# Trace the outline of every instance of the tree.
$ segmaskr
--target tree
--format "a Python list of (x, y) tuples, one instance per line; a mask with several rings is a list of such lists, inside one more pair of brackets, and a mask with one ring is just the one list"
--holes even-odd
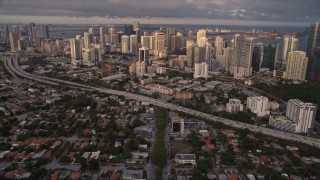
[(191, 144), (192, 147), (197, 148), (201, 148), (203, 144), (200, 140), (200, 134), (194, 131), (190, 131), (192, 132), (188, 134), (187, 137), (188, 143)]
[(89, 162), (89, 169), (94, 171), (99, 170), (99, 161), (95, 159), (91, 159)]

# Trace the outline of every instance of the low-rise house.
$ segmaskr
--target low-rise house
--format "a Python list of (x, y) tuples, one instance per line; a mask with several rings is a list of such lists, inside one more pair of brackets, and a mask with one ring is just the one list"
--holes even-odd
[(196, 158), (195, 154), (176, 154), (174, 160), (176, 164), (189, 164), (196, 165)]

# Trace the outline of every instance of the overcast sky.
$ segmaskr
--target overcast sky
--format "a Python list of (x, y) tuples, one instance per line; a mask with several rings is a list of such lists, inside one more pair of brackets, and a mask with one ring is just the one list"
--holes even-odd
[(203, 24), (209, 24), (213, 23), (224, 24), (265, 25), (306, 25), (310, 22), (320, 20), (320, 0), (0, 0), (0, 22), (21, 22), (23, 23), (31, 21), (42, 23), (123, 23), (132, 22), (133, 19), (140, 19), (142, 23), (162, 23)]

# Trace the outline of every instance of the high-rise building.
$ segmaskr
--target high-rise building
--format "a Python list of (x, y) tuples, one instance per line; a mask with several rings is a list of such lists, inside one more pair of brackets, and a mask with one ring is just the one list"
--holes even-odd
[(202, 37), (201, 36), (200, 41), (198, 45), (200, 47), (205, 47), (208, 43), (208, 38), (204, 37)]
[(232, 50), (232, 58), (230, 70), (230, 73), (239, 78), (244, 77), (248, 77), (252, 75), (252, 68), (251, 64), (253, 51), (253, 38), (246, 38), (242, 35), (236, 34), (234, 38), (234, 40)]
[(291, 51), (293, 52), (289, 52), (289, 54), (287, 60), (286, 70), (282, 78), (295, 80), (300, 80), (304, 81), (306, 76), (308, 62), (308, 58), (306, 57), (306, 53), (302, 51)]
[(263, 43), (254, 43), (252, 59), (252, 67), (253, 71), (258, 72), (259, 72), (263, 59), (264, 55), (264, 47)]
[(89, 47), (91, 48), (84, 48), (82, 49), (83, 63), (84, 65), (91, 66), (95, 65), (95, 52), (94, 47)]
[(78, 35), (78, 38), (72, 38), (70, 41), (71, 57), (74, 60), (78, 60), (82, 58), (82, 41), (80, 37)]
[(9, 34), (9, 38), (10, 42), (11, 52), (15, 52), (20, 51), (19, 45), (20, 41), (20, 37), (18, 33), (16, 32), (14, 32), (10, 31)]
[(129, 36), (125, 35), (123, 35), (121, 39), (121, 45), (122, 49), (121, 47), (122, 51), (121, 52), (125, 54), (128, 53), (129, 53), (129, 48), (130, 44), (129, 39), (130, 41)]
[(275, 68), (278, 55), (278, 50), (279, 44), (276, 42), (272, 42), (274, 43), (269, 43), (264, 45), (264, 50), (263, 57), (261, 65), (261, 68), (267, 68), (271, 71), (273, 71)]
[(312, 23), (310, 27), (310, 32), (307, 49), (307, 57), (309, 58), (307, 74), (308, 80), (317, 81), (319, 82), (320, 80), (320, 22), (314, 22), (316, 23)]
[(93, 42), (93, 38), (92, 34), (88, 33), (89, 32), (84, 32), (83, 42), (84, 44), (83, 48), (87, 49), (91, 47), (91, 45)]
[(298, 50), (298, 44), (299, 40), (296, 38), (291, 36), (288, 36), (284, 37), (283, 51), (282, 58), (283, 63), (286, 64), (287, 60), (287, 59), (289, 52)]
[(90, 26), (88, 30), (89, 34), (91, 34), (93, 38), (94, 36), (94, 27), (91, 26), (91, 28)]
[(223, 55), (218, 55), (216, 56), (215, 67), (226, 71), (229, 72), (229, 68), (231, 63), (232, 55), (232, 48), (228, 47), (224, 48), (223, 49)]
[(205, 50), (205, 61), (208, 65), (209, 68), (208, 69), (209, 71), (213, 71), (215, 66), (214, 51), (214, 49), (211, 44), (208, 43), (204, 46)]
[(151, 36), (141, 36), (141, 46), (144, 47), (149, 48), (150, 49), (151, 45), (150, 47), (151, 43), (150, 40), (151, 42)]
[(205, 55), (206, 51), (205, 47), (194, 46), (196, 47), (194, 47), (194, 51), (193, 62), (196, 63), (200, 63), (205, 62)]
[(5, 30), (6, 39), (10, 38), (9, 37), (9, 27), (10, 26), (6, 25)]
[(114, 39), (119, 37), (115, 36), (117, 37), (114, 36), (115, 32), (115, 30), (113, 26), (110, 26), (108, 30), (110, 43), (113, 44), (117, 44), (115, 42), (118, 40)]
[(139, 48), (139, 61), (145, 61), (146, 62), (149, 57), (149, 49), (145, 47), (141, 47), (143, 48)]
[(36, 27), (35, 23), (31, 22), (30, 21), (29, 31), (29, 35), (33, 41), (34, 37), (35, 39), (35, 35), (36, 31), (35, 33), (35, 27)]
[(248, 97), (247, 100), (247, 108), (251, 110), (251, 112), (257, 115), (258, 117), (263, 116), (269, 115), (268, 104), (268, 98), (267, 98), (263, 96), (255, 96), (251, 97)]
[(194, 77), (195, 79), (198, 78), (202, 77), (207, 79), (208, 77), (208, 64), (204, 62), (200, 63), (195, 63), (194, 68)]
[(206, 30), (204, 29), (200, 29), (199, 31), (198, 29), (197, 36), (197, 44), (198, 46), (203, 45), (204, 45), (203, 42), (205, 41), (206, 35)]
[(141, 30), (140, 28), (140, 24), (139, 21), (135, 20), (133, 23), (133, 31)]
[(115, 34), (112, 34), (111, 39), (111, 44), (115, 45), (119, 43), (119, 35), (117, 33), (113, 33)]
[(44, 39), (48, 39), (49, 37), (49, 26), (45, 25), (42, 25), (38, 24), (37, 26), (36, 24), (35, 31), (36, 31), (35, 34), (36, 37)]
[(159, 52), (164, 52), (165, 50), (165, 34), (163, 32), (159, 31), (155, 33), (155, 45), (154, 50), (155, 50), (154, 54), (157, 55), (159, 55)]
[(182, 46), (182, 41), (183, 37), (180, 35), (173, 35), (175, 36), (171, 36), (171, 51), (175, 52), (179, 50), (181, 50)]
[(218, 36), (217, 36), (215, 40), (215, 56), (223, 55), (224, 41), (222, 37)]
[(193, 43), (188, 44), (188, 42), (194, 42), (192, 41), (187, 41), (187, 53), (186, 51), (187, 57), (187, 67), (193, 67), (194, 63), (194, 47), (195, 47), (194, 43), (192, 44)]
[(243, 105), (239, 99), (229, 99), (229, 101), (226, 105), (226, 111), (230, 113), (235, 113), (243, 111), (244, 107), (243, 109)]
[(155, 36), (150, 36), (150, 48), (148, 49), (153, 50), (155, 49)]
[(104, 27), (100, 27), (100, 47), (104, 52), (105, 46), (105, 42), (104, 31)]
[(133, 25), (125, 25), (124, 28), (125, 35), (129, 36), (133, 34), (134, 34), (133, 27)]
[(166, 39), (165, 43), (166, 42), (165, 46), (166, 46), (168, 50), (172, 50), (172, 36), (175, 35), (175, 28), (171, 27), (167, 27), (169, 28), (166, 28)]
[(193, 40), (193, 31), (188, 31), (187, 40)]
[(137, 36), (135, 35), (130, 35), (130, 53), (133, 54), (137, 54)]
[(102, 55), (104, 52), (100, 46), (100, 44), (95, 44), (93, 45), (94, 51), (94, 60), (95, 62), (94, 63), (97, 61), (101, 62), (102, 60)]
[(135, 34), (137, 37), (137, 43), (141, 43), (141, 35), (142, 33), (140, 29), (139, 29), (135, 31), (137, 33)]
[(286, 116), (293, 121), (296, 125), (296, 133), (308, 133), (313, 129), (316, 116), (317, 109), (317, 105), (316, 104), (308, 103), (304, 103), (301, 101), (297, 99), (290, 99), (287, 104)]

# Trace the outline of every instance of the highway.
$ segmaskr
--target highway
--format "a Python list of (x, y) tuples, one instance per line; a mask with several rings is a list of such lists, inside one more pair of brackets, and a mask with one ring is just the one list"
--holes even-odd
[(76, 88), (87, 91), (98, 91), (104, 93), (122, 96), (127, 97), (125, 98), (141, 101), (147, 101), (151, 104), (155, 106), (162, 107), (171, 110), (188, 114), (206, 119), (210, 121), (219, 122), (232, 127), (243, 129), (248, 129), (254, 132), (259, 132), (263, 134), (277, 138), (296, 141), (303, 143), (320, 148), (320, 139), (313, 138), (295, 134), (285, 132), (267, 128), (262, 127), (248, 124), (235, 121), (208, 114), (191, 109), (190, 109), (160, 100), (144, 96), (126, 92), (104, 88), (93, 87), (85, 85), (67, 81), (41, 76), (31, 74), (26, 72), (21, 69), (18, 63), (17, 59), (5, 59), (8, 66), (8, 71), (18, 75), (18, 76), (32, 80), (42, 83), (53, 85), (63, 84), (71, 88)]

